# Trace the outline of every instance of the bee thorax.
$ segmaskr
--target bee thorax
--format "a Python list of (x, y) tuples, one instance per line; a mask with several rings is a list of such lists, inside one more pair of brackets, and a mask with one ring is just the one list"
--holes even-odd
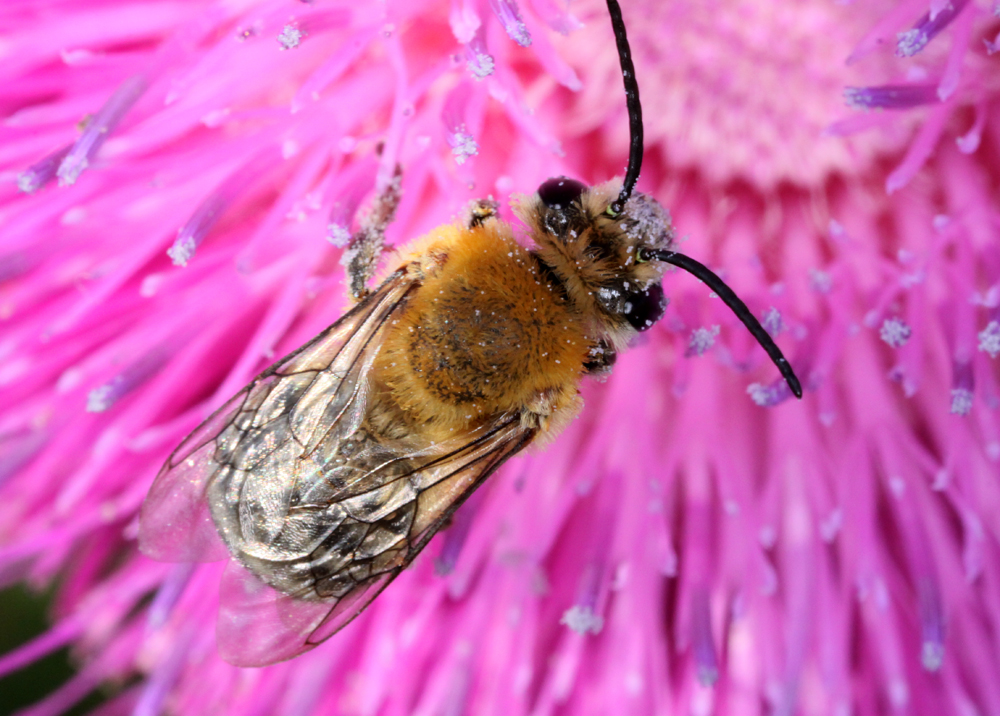
[(413, 261), (429, 254), (444, 253), (448, 258), (434, 270), (425, 272), (420, 285), (388, 333), (374, 373), (384, 401), (398, 408), (395, 419), (445, 437), (497, 414), (511, 411), (544, 431), (547, 417), (572, 404), (591, 342), (584, 334), (583, 320), (565, 296), (543, 275), (532, 255), (514, 240), (508, 224), (493, 220), (474, 227), (445, 227), (434, 232), (414, 251)]

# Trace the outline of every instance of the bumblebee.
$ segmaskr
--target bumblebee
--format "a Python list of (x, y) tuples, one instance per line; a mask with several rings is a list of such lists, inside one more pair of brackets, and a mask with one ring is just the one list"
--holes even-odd
[(528, 446), (552, 440), (582, 409), (578, 388), (583, 377), (608, 373), (618, 352), (660, 319), (666, 306), (660, 277), (670, 263), (701, 277), (737, 314), (777, 364), (796, 397), (802, 389), (781, 352), (739, 298), (711, 270), (676, 252), (670, 217), (654, 198), (633, 190), (642, 160), (642, 114), (623, 21), (616, 0), (607, 0), (623, 68), (632, 144), (626, 178), (591, 187), (565, 176), (545, 181), (532, 196), (517, 198), (514, 207), (535, 245), (525, 249), (489, 200), (476, 203), (462, 222), (436, 229), (414, 242), (395, 268), (373, 291), (368, 288), (378, 266), (385, 231), (399, 198), (398, 176), (383, 192), (344, 255), (354, 307), (312, 341), (268, 368), (185, 439), (163, 467), (141, 509), (140, 547), (153, 558), (181, 561), (233, 558), (223, 579), (218, 637), (222, 656), (237, 665), (260, 665), (288, 659), (319, 644), (357, 615), (411, 562), (468, 496), (508, 459)]

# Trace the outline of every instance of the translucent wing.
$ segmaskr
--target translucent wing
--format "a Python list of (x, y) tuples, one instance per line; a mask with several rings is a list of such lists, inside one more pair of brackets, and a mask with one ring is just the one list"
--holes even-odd
[[(230, 552), (220, 538), (210, 512), (207, 494), (210, 485), (226, 479), (233, 459), (241, 465), (256, 464), (259, 472), (276, 468), (291, 447), (287, 438), (290, 406), (301, 401), (311, 405), (323, 399), (322, 389), (334, 391), (334, 400), (327, 396), (333, 410), (336, 397), (342, 405), (348, 401), (345, 393), (353, 394), (355, 411), (363, 408), (358, 391), (365, 388), (365, 375), (376, 338), (413, 284), (399, 271), (384, 282), (376, 292), (303, 347), (271, 366), (205, 421), (178, 446), (159, 473), (140, 510), (139, 546), (142, 552), (157, 560), (182, 562), (213, 561), (227, 558)], [(242, 440), (249, 430), (254, 430), (253, 440)], [(350, 375), (353, 382), (341, 382), (340, 377)], [(310, 379), (316, 385), (310, 390)]]
[[(291, 658), (320, 644), (358, 615), (416, 556), (469, 495), (507, 459), (532, 441), (536, 430), (521, 427), (519, 418), (507, 415), (478, 430), (463, 444), (438, 444), (431, 449), (438, 455), (421, 454), (389, 459), (343, 491), (351, 496), (326, 504), (325, 512), (337, 515), (335, 519), (321, 521), (325, 526), (325, 536), (279, 558), (272, 553), (280, 542), (287, 547), (290, 540), (279, 538), (268, 547), (272, 552), (267, 559), (240, 558), (244, 566), (230, 565), (224, 578), (217, 633), (220, 652), (227, 661), (240, 666), (261, 666)], [(294, 524), (294, 514), (303, 503), (293, 500), (288, 526)], [(263, 574), (276, 589), (259, 581)]]
[(140, 547), (148, 556), (169, 561), (203, 561), (234, 557), (223, 578), (218, 631), (220, 653), (237, 665), (261, 665), (289, 658), (322, 642), (358, 614), (417, 554), (470, 493), (504, 461), (533, 440), (535, 429), (522, 427), (519, 415), (502, 414), (456, 438), (430, 445), (408, 435), (389, 436), (371, 426), (370, 413), (381, 404), (370, 397), (370, 374), (386, 325), (416, 284), (401, 272), (391, 277), (369, 298), (303, 348), (269, 368), (189, 436), (173, 454), (157, 478), (143, 506), (140, 521)]

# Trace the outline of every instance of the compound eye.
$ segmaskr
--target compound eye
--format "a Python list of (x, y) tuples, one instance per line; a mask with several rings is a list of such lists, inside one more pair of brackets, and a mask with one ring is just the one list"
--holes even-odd
[(546, 180), (539, 186), (538, 193), (541, 200), (546, 207), (556, 209), (568, 208), (572, 202), (579, 199), (583, 192), (587, 190), (587, 186), (581, 182), (565, 177), (559, 177)]
[(652, 284), (645, 292), (637, 292), (629, 297), (625, 317), (635, 330), (641, 332), (649, 329), (663, 316), (666, 306), (666, 302), (663, 289), (660, 283)]

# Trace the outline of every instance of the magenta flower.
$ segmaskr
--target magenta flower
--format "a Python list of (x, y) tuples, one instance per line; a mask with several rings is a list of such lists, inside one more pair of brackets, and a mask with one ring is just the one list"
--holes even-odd
[(195, 426), (265, 366), (319, 332), (345, 309), (340, 252), (372, 195), (403, 165), (403, 202), (388, 239), (397, 246), (458, 215), (471, 199), (493, 195), (511, 221), (508, 199), (562, 173), (595, 183), (623, 172), (629, 137), (620, 74), (604, 3), (539, 0), (366, 1), (6, 2), (0, 12), (0, 495), (0, 581), (60, 586), (51, 631), (0, 659), (0, 677), (66, 644), (80, 660), (79, 674), (26, 713), (59, 714), (100, 684), (112, 694), (101, 714), (757, 714), (1000, 714), (1000, 390), (995, 362), (1000, 352), (1000, 120), (1000, 12), (986, 2), (624, 2), (646, 117), (646, 161), (640, 187), (670, 208), (685, 252), (722, 272), (788, 354), (807, 387), (804, 401), (793, 402), (770, 362), (722, 304), (686, 275), (667, 276), (668, 313), (617, 365), (609, 381), (584, 385), (584, 414), (553, 444), (510, 461), (459, 513), (454, 523), (357, 621), (305, 656), (260, 669), (235, 668), (218, 656), (215, 631), (222, 565), (154, 562), (136, 550), (137, 510), (166, 455)]

